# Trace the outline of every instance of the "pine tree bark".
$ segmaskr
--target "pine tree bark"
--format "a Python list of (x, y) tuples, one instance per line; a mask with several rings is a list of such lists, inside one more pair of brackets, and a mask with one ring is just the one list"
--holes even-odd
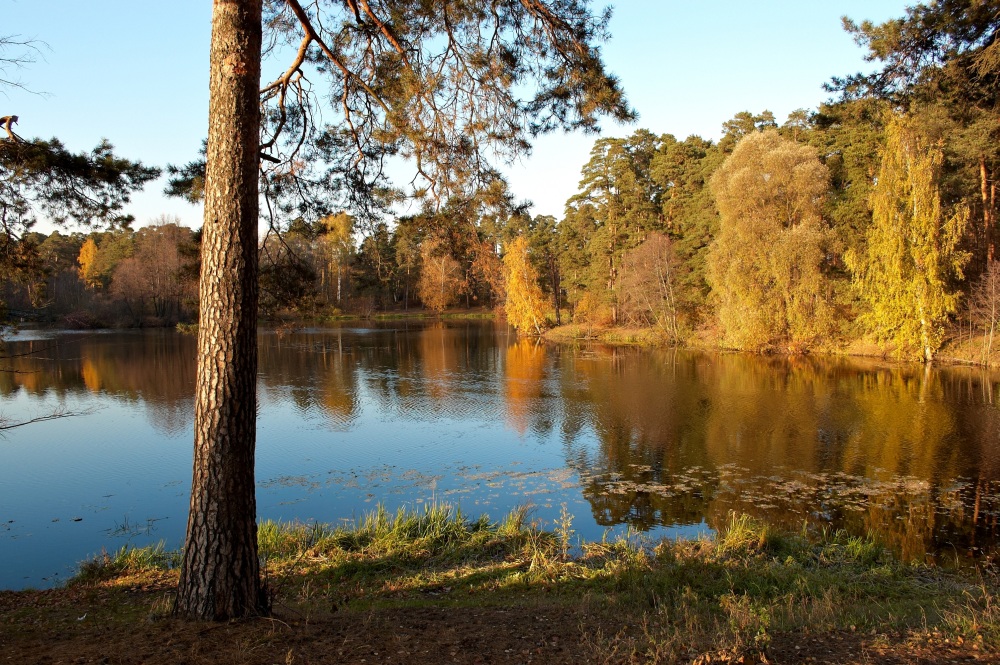
[(209, 117), (201, 275), (197, 384), (194, 433), (194, 462), (190, 511), (175, 614), (195, 619), (220, 620), (259, 614), (267, 610), (266, 596), (261, 585), (258, 559), (254, 475), (257, 354), (256, 328), (259, 131), (260, 123), (261, 0), (213, 0)]

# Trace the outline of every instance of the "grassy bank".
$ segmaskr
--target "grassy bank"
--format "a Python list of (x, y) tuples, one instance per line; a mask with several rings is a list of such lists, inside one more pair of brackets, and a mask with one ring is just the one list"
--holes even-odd
[(649, 328), (604, 327), (579, 324), (566, 324), (546, 330), (543, 338), (556, 343), (595, 342), (613, 345), (624, 345), (657, 346), (668, 345), (672, 342), (667, 335), (661, 331)]
[[(566, 324), (546, 330), (544, 339), (559, 344), (594, 342), (616, 346), (669, 346), (674, 343), (664, 332), (651, 328), (605, 327), (576, 324)], [(1000, 337), (992, 345), (984, 335), (961, 333), (947, 338), (935, 357), (935, 362), (958, 365), (983, 365), (993, 368), (1000, 367)], [(898, 360), (893, 349), (867, 340), (856, 340), (840, 344), (830, 342), (808, 349), (811, 355), (871, 357)], [(688, 349), (715, 351), (722, 349), (721, 342), (706, 331), (686, 340), (681, 346)], [(903, 358), (908, 362), (921, 362), (914, 358)], [(782, 354), (781, 349), (772, 352)], [(784, 353), (792, 354), (791, 350)]]
[[(46, 592), (0, 592), (0, 648), (17, 662), (38, 662), (41, 655), (54, 661), (67, 654), (113, 662), (435, 662), (758, 662), (855, 662), (879, 653), (886, 662), (920, 656), (987, 659), (1000, 645), (997, 577), (986, 571), (974, 577), (895, 561), (875, 542), (838, 533), (777, 533), (743, 516), (734, 516), (725, 531), (713, 540), (649, 543), (634, 537), (613, 542), (578, 543), (568, 514), (550, 531), (541, 530), (520, 511), (499, 522), (468, 518), (450, 506), (436, 506), (417, 512), (376, 512), (350, 526), (263, 523), (259, 541), (276, 610), (273, 617), (214, 627), (178, 621), (169, 616), (177, 555), (158, 549), (127, 549), (82, 565), (79, 576), (64, 588)], [(138, 634), (144, 646), (133, 661), (121, 656), (134, 647)]]

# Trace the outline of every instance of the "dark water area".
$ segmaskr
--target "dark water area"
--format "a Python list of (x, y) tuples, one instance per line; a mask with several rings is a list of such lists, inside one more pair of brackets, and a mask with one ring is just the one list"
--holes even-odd
[[(956, 566), (996, 555), (1000, 506), (1000, 375), (973, 368), (929, 368), (856, 359), (778, 358), (625, 348), (551, 346), (514, 338), (505, 328), (478, 322), (432, 323), (395, 322), (374, 327), (351, 326), (260, 334), (257, 494), (260, 519), (333, 522), (355, 519), (380, 503), (392, 510), (438, 501), (453, 503), (472, 516), (485, 512), (497, 520), (514, 507), (528, 505), (541, 525), (551, 527), (565, 506), (576, 534), (589, 540), (638, 530), (654, 537), (697, 537), (725, 526), (732, 510), (750, 514), (787, 529), (834, 528), (874, 535), (902, 558)], [(106, 550), (160, 542), (173, 549), (182, 544), (190, 482), (196, 339), (161, 330), (87, 333), (22, 332), (9, 337), (0, 364), (0, 417), (12, 423), (55, 414), (65, 416), (7, 430), (0, 440), (0, 588), (47, 587), (67, 579), (78, 562)]]

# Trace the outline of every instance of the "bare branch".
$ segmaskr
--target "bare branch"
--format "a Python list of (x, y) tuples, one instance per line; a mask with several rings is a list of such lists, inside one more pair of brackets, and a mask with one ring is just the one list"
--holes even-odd
[(57, 411), (50, 414), (39, 416), (23, 421), (13, 422), (6, 418), (0, 417), (0, 433), (13, 429), (24, 426), (57, 419), (86, 415), (93, 413), (93, 409), (79, 411)]
[(38, 40), (22, 38), (18, 35), (0, 35), (0, 90), (12, 88), (19, 89), (34, 93), (18, 78), (12, 76), (9, 72), (23, 69), (36, 61), (36, 56), (41, 54), (41, 46), (48, 46)]

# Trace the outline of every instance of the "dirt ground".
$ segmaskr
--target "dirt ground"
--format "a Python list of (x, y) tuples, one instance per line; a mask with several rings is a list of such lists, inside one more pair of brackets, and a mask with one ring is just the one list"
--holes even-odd
[[(312, 603), (309, 616), (294, 607), (278, 605), (272, 618), (217, 624), (202, 624), (155, 617), (167, 600), (162, 589), (132, 591), (124, 602), (106, 603), (93, 591), (67, 589), (41, 592), (0, 592), (0, 663), (202, 664), (245, 665), (344, 663), (435, 665), (451, 663), (472, 664), (534, 663), (560, 665), (587, 663), (656, 663), (638, 626), (615, 626), (613, 618), (592, 613), (586, 608), (536, 602), (526, 606), (468, 607), (430, 603), (424, 607), (356, 610), (331, 606), (319, 612)], [(1000, 663), (1000, 654), (985, 652), (976, 645), (956, 643), (934, 635), (873, 635), (846, 631), (815, 634), (775, 635), (763, 654), (693, 653), (666, 662), (722, 663), (733, 662), (802, 663), (891, 663)]]

